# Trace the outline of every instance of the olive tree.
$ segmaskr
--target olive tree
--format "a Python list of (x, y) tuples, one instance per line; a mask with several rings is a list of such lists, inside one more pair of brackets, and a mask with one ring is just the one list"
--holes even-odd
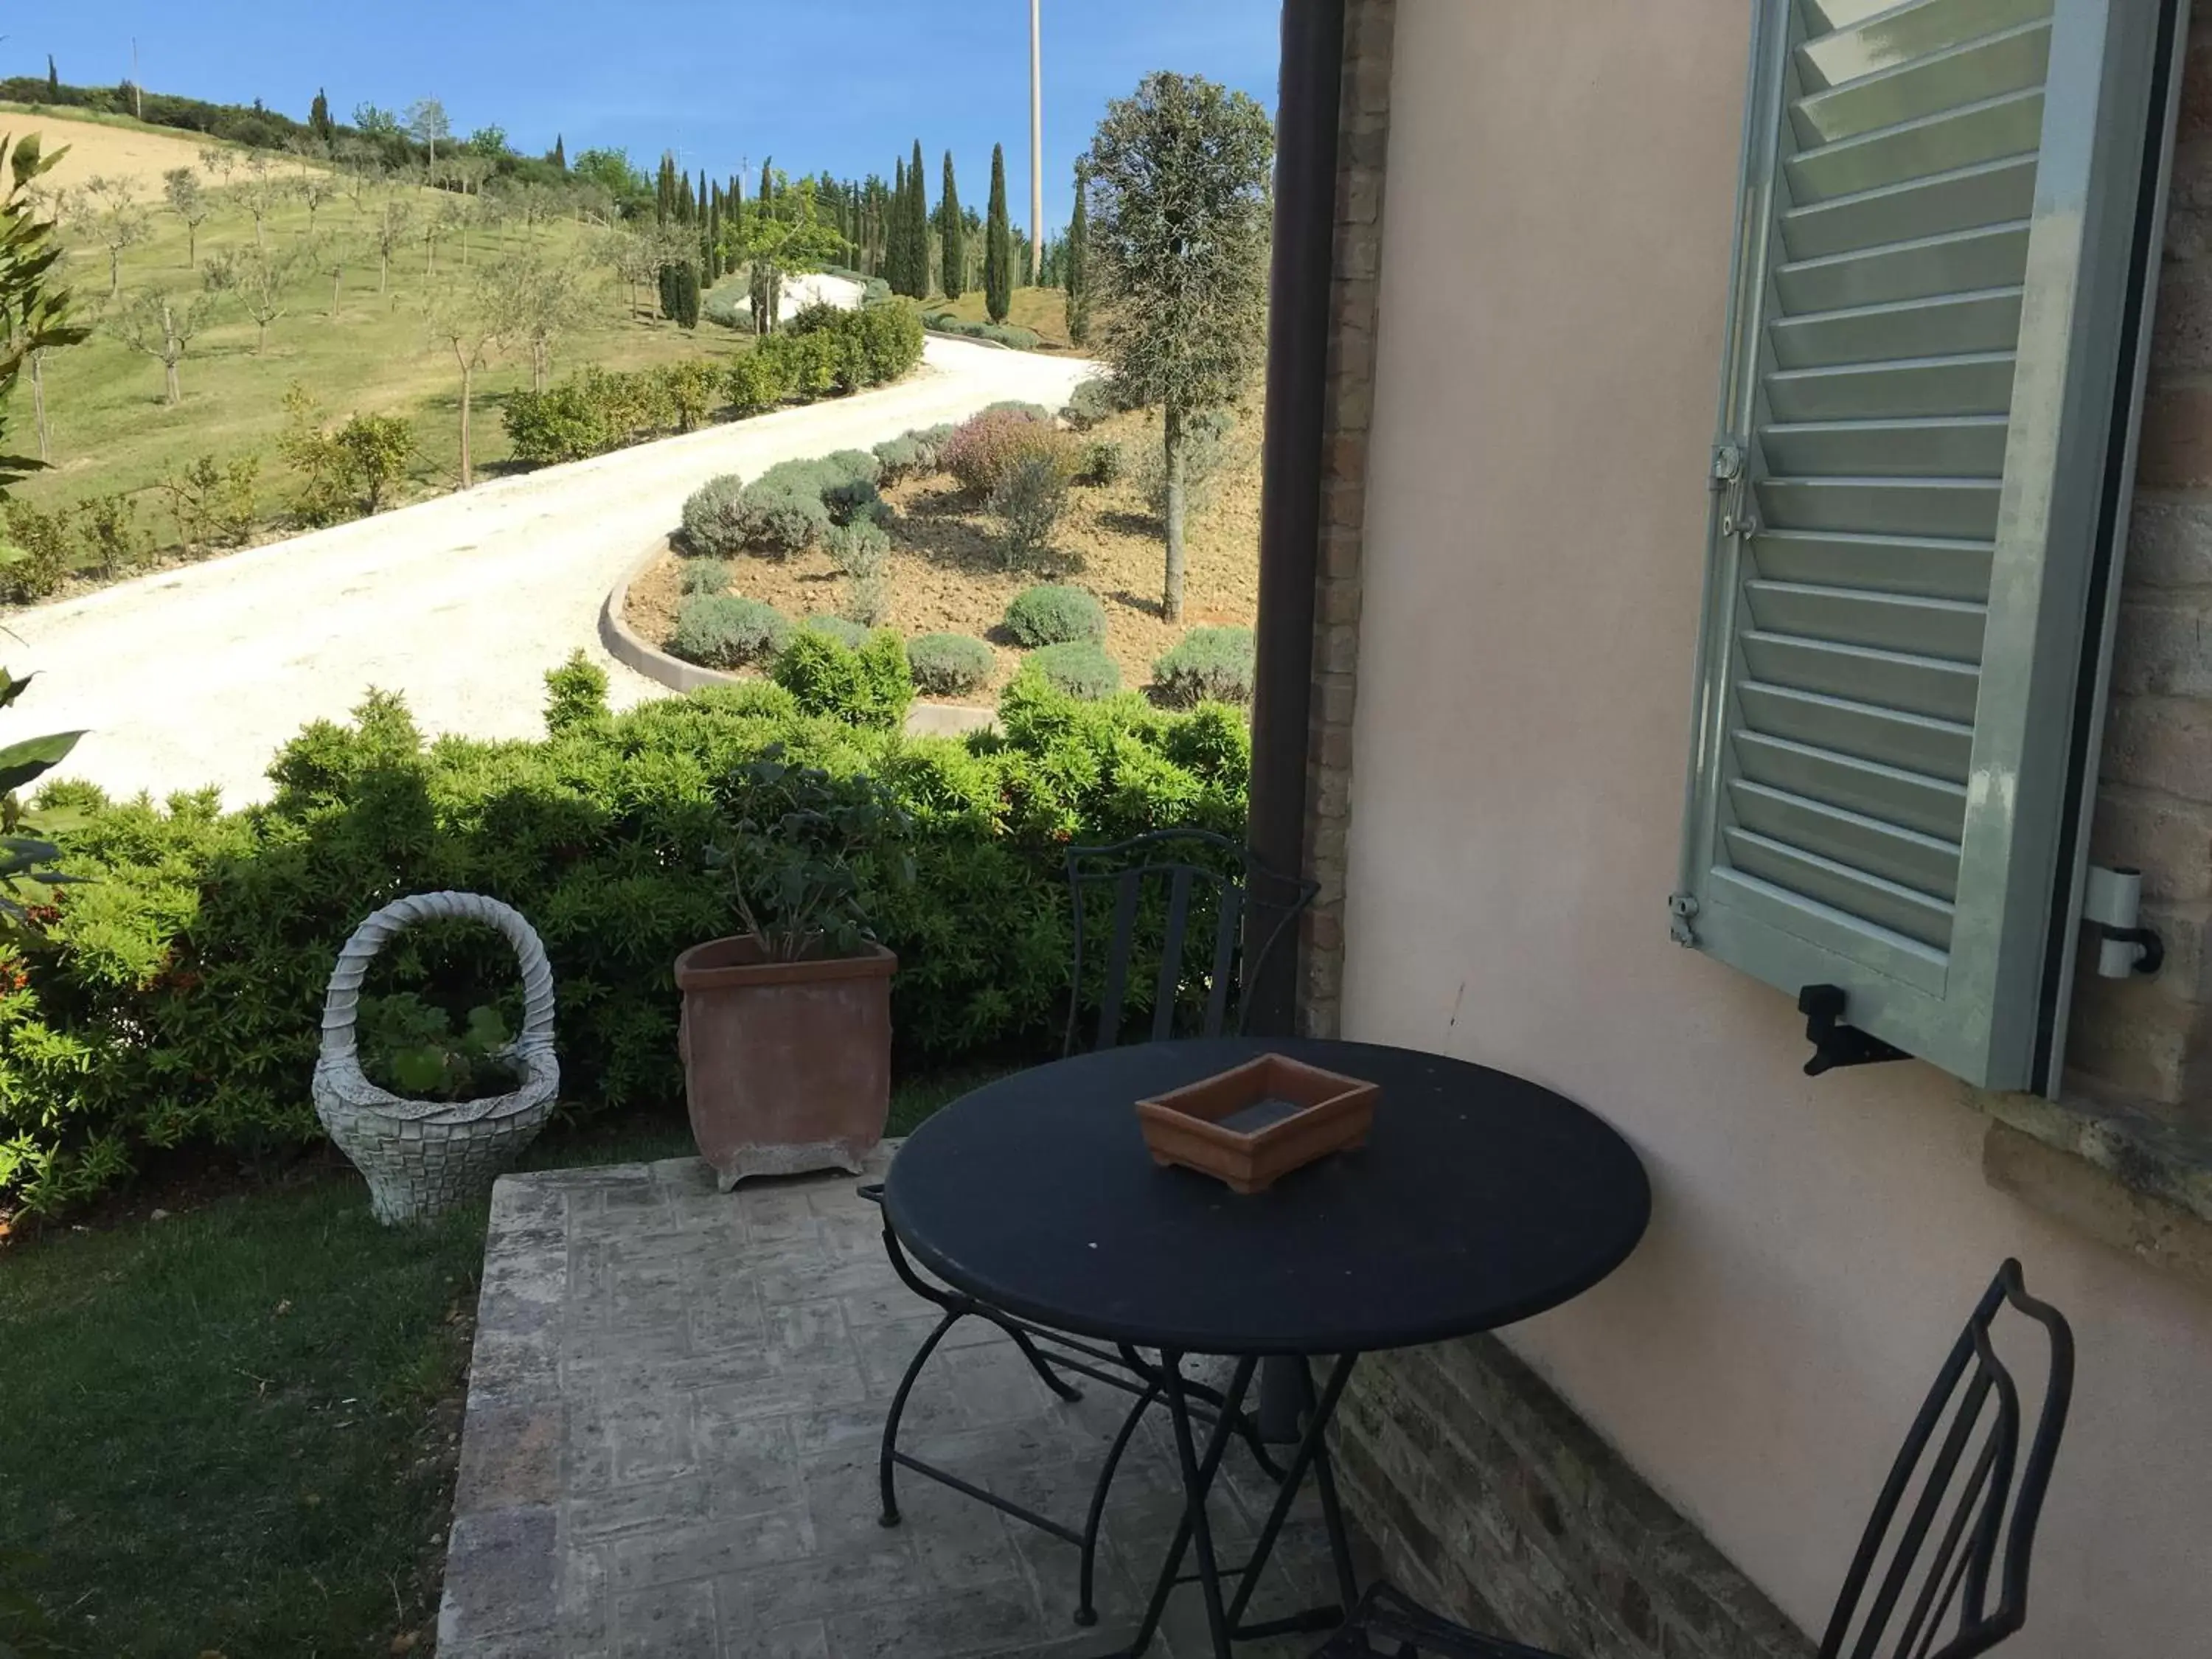
[(234, 293), (257, 325), (256, 356), (264, 355), (267, 327), (288, 313), (289, 292), (297, 275), (301, 251), (295, 247), (276, 252), (263, 245), (251, 249), (225, 250), (213, 256), (203, 276), (210, 293)]
[(500, 338), (515, 343), (527, 349), (533, 391), (544, 391), (550, 378), (553, 348), (560, 337), (588, 319), (593, 293), (582, 258), (545, 250), (532, 244), (506, 255), (485, 272), (482, 290), (484, 303), (498, 314)]
[(133, 295), (115, 317), (111, 325), (115, 335), (125, 343), (161, 362), (165, 371), (165, 403), (173, 409), (182, 403), (179, 368), (192, 337), (204, 326), (212, 312), (216, 295), (207, 291), (190, 297), (149, 292)]
[(71, 217), (77, 228), (107, 248), (110, 279), (109, 299), (113, 301), (119, 294), (119, 267), (121, 254), (146, 238), (152, 228), (148, 216), (137, 200), (130, 180), (95, 174), (88, 179), (79, 192), (71, 200)]
[(213, 204), (200, 183), (197, 172), (188, 167), (167, 170), (163, 176), (166, 206), (185, 223), (188, 236), (188, 268), (197, 264), (197, 230), (212, 211)]
[(415, 228), (414, 206), (407, 196), (399, 194), (385, 195), (369, 224), (369, 234), (377, 249), (380, 265), (378, 293), (386, 292), (390, 264), (394, 255), (411, 240)]
[(1102, 345), (1125, 397), (1163, 410), (1166, 553), (1163, 610), (1169, 622), (1181, 622), (1183, 605), (1188, 425), (1194, 416), (1229, 405), (1249, 386), (1263, 349), (1271, 215), (1269, 184), (1273, 137), (1268, 116), (1255, 100), (1200, 77), (1158, 71), (1144, 79), (1132, 97), (1111, 101), (1084, 161), (1090, 188), (1089, 252), (1105, 312)]
[(434, 341), (452, 352), (460, 376), (459, 415), (459, 453), (460, 488), (470, 488), (473, 482), (471, 421), (476, 376), (510, 338), (516, 320), (505, 296), (495, 289), (487, 271), (471, 278), (454, 274), (430, 297), (428, 324)]
[(295, 181), (276, 168), (266, 156), (256, 151), (245, 160), (242, 181), (232, 190), (233, 196), (254, 221), (257, 246), (266, 246), (265, 224), (295, 194)]

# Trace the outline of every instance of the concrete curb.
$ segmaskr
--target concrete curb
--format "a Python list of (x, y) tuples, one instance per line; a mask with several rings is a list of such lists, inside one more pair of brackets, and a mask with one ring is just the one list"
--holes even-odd
[[(684, 661), (654, 647), (635, 633), (626, 623), (627, 600), (631, 584), (665, 550), (665, 538), (656, 538), (609, 592), (599, 613), (598, 632), (602, 647), (618, 662), (646, 678), (684, 694), (717, 685), (736, 685), (748, 683), (743, 677)], [(973, 706), (918, 701), (909, 709), (904, 729), (910, 735), (953, 736), (996, 726), (994, 711)]]

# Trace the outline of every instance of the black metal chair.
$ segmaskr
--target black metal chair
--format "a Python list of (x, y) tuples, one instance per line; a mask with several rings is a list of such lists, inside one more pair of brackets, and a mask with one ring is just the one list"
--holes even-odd
[[(2069, 1404), (2074, 1366), (2071, 1332), (2063, 1315), (2027, 1293), (2018, 1261), (2006, 1261), (1947, 1358), (1887, 1478), (1845, 1578), (1820, 1650), (1820, 1659), (1975, 1659), (2019, 1630), (2024, 1622), (2033, 1539)], [(1378, 1584), (1315, 1659), (1559, 1659), (1543, 1650), (1478, 1634), (1429, 1613), (1390, 1586)], [(2044, 1328), (2050, 1360), (2042, 1404), (2024, 1460), (2021, 1451), (2021, 1406), (2017, 1385), (1990, 1340), (1992, 1325), (2007, 1305)]]
[[(895, 1474), (902, 1467), (971, 1497), (1079, 1548), (1078, 1624), (1092, 1625), (1097, 1542), (1112, 1480), (1146, 1412), (1165, 1399), (1160, 1371), (1130, 1346), (1110, 1349), (1052, 1329), (928, 1281), (915, 1271), (886, 1221), (886, 1253), (906, 1286), (944, 1311), (906, 1369), (887, 1416), (879, 1460), (882, 1525), (899, 1524)], [(1066, 860), (1073, 912), (1072, 989), (1063, 1052), (1077, 1054), (1086, 1006), (1098, 1009), (1092, 1049), (1115, 1047), (1129, 1036), (1130, 1014), (1139, 1016), (1140, 1040), (1217, 1036), (1244, 1029), (1244, 992), (1318, 891), (1316, 884), (1281, 876), (1230, 838), (1200, 830), (1169, 830), (1105, 846), (1070, 848)], [(1072, 1372), (1131, 1395), (1135, 1401), (1111, 1442), (1079, 1529), (1012, 1502), (900, 1449), (897, 1437), (908, 1402), (923, 1370), (954, 1326), (973, 1316), (1000, 1328), (1048, 1388), (1065, 1401), (1081, 1396), (1060, 1372)], [(1256, 1425), (1243, 1419), (1237, 1431), (1265, 1470), (1280, 1477)], [(1209, 1424), (1224, 1403), (1220, 1394), (1185, 1382)], [(1157, 959), (1148, 981), (1132, 991), (1132, 963)], [(1305, 1386), (1303, 1366), (1278, 1387)], [(860, 1189), (879, 1200), (880, 1185)]]

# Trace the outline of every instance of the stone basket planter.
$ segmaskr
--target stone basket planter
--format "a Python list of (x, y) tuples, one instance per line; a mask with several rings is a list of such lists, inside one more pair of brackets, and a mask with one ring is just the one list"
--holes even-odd
[[(400, 899), (368, 916), (343, 946), (329, 985), (312, 1091), (315, 1109), (334, 1141), (368, 1182), (374, 1214), (386, 1224), (424, 1219), (480, 1197), (543, 1127), (556, 1101), (559, 1073), (553, 1045), (554, 998), (551, 970), (538, 934), (518, 912), (499, 901), (476, 894), (442, 891)], [(370, 1082), (359, 1064), (356, 1024), (361, 988), (368, 964), (386, 942), (416, 921), (452, 919), (479, 921), (499, 930), (514, 950), (524, 985), (525, 1016), (520, 1034), (497, 1055), (521, 1077), (520, 1085), (510, 1093), (468, 1102), (417, 1102), (397, 1097)]]

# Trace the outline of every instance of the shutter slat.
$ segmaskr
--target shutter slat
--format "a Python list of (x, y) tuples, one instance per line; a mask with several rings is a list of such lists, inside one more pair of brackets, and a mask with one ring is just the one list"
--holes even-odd
[[(1739, 828), (1880, 881), (1902, 887), (1948, 906), (1955, 898), (1959, 851), (1956, 842), (1906, 829), (1880, 817), (1831, 805), (1739, 775), (1729, 787)], [(1899, 929), (1929, 944), (1943, 945), (1947, 938), (1906, 927)]]
[(1780, 224), (1785, 247), (1791, 259), (1809, 259), (1903, 240), (1977, 228), (2027, 218), (2032, 214), (2036, 167), (2033, 155), (2012, 156), (1868, 189), (1794, 208), (1782, 215)]
[(1746, 730), (1774, 736), (1845, 756), (1863, 758), (1960, 785), (1969, 777), (1972, 729), (1969, 724), (1887, 708), (1832, 696), (1748, 681), (1739, 686), (1738, 698)]
[(1737, 825), (1723, 835), (1735, 866), (1787, 892), (1809, 898), (1863, 924), (1869, 923), (1937, 951), (1948, 947), (1954, 906), (1942, 898), (1888, 880), (1797, 846)]
[(1783, 265), (1775, 276), (1783, 303), (1792, 312), (1835, 310), (2020, 284), (2025, 276), (2028, 227), (2022, 220), (1837, 253)]
[(1798, 50), (1799, 64), (1812, 73), (1806, 84), (1837, 85), (1937, 52), (1944, 47), (2051, 15), (2051, 0), (1916, 0), (1902, 4), (1877, 0), (1874, 9), (1846, 21), (1835, 21), (1841, 6), (1811, 7), (1831, 33), (1808, 42)]
[(2016, 286), (1778, 319), (1770, 331), (1776, 364), (1784, 368), (1804, 368), (1960, 354), (2009, 351), (2018, 337), (2022, 289)]
[(1826, 749), (1759, 732), (1738, 738), (1742, 776), (1753, 782), (1856, 812), (1939, 839), (1955, 851), (1963, 830), (1966, 792), (1958, 783), (1831, 751)]
[(1947, 720), (1972, 723), (1979, 685), (1979, 672), (1972, 665), (1753, 630), (1741, 636), (1747, 668), (1756, 679), (1775, 685), (1872, 702), (1883, 707)]
[(2002, 478), (2008, 418), (1997, 416), (1790, 423), (1764, 428), (1761, 437), (1768, 465), (1781, 472), (1816, 477), (1856, 477)]
[(1948, 112), (1966, 98), (1989, 99), (2041, 88), (2047, 70), (2051, 30), (2048, 21), (2037, 20), (1883, 69), (1798, 100), (1790, 112), (1801, 142), (1807, 145), (1838, 143)]
[(1994, 537), (2001, 488), (1995, 479), (1897, 479), (1876, 477), (1790, 477), (1765, 479), (1756, 487), (1769, 524), (1778, 529), (1855, 531), (1881, 534), (1988, 540)]
[(2002, 95), (1792, 156), (1785, 165), (1793, 202), (1801, 204), (1820, 201), (2033, 152), (2039, 142), (2043, 121), (2044, 99), (2039, 89)]
[(1777, 372), (1766, 377), (1765, 387), (1771, 412), (1784, 422), (1805, 422), (1889, 416), (2007, 415), (2010, 406), (2015, 359), (2009, 352), (1987, 352), (1952, 356)]
[(1987, 615), (1985, 605), (1920, 596), (1897, 595), (1864, 590), (1753, 580), (1746, 586), (1747, 599), (1755, 623), (1762, 631), (1978, 665)]
[(1760, 534), (1753, 543), (1754, 561), (1760, 577), (1816, 586), (1856, 587), (1981, 603), (1988, 594), (1992, 549), (1988, 542), (1796, 531), (1771, 531)]

